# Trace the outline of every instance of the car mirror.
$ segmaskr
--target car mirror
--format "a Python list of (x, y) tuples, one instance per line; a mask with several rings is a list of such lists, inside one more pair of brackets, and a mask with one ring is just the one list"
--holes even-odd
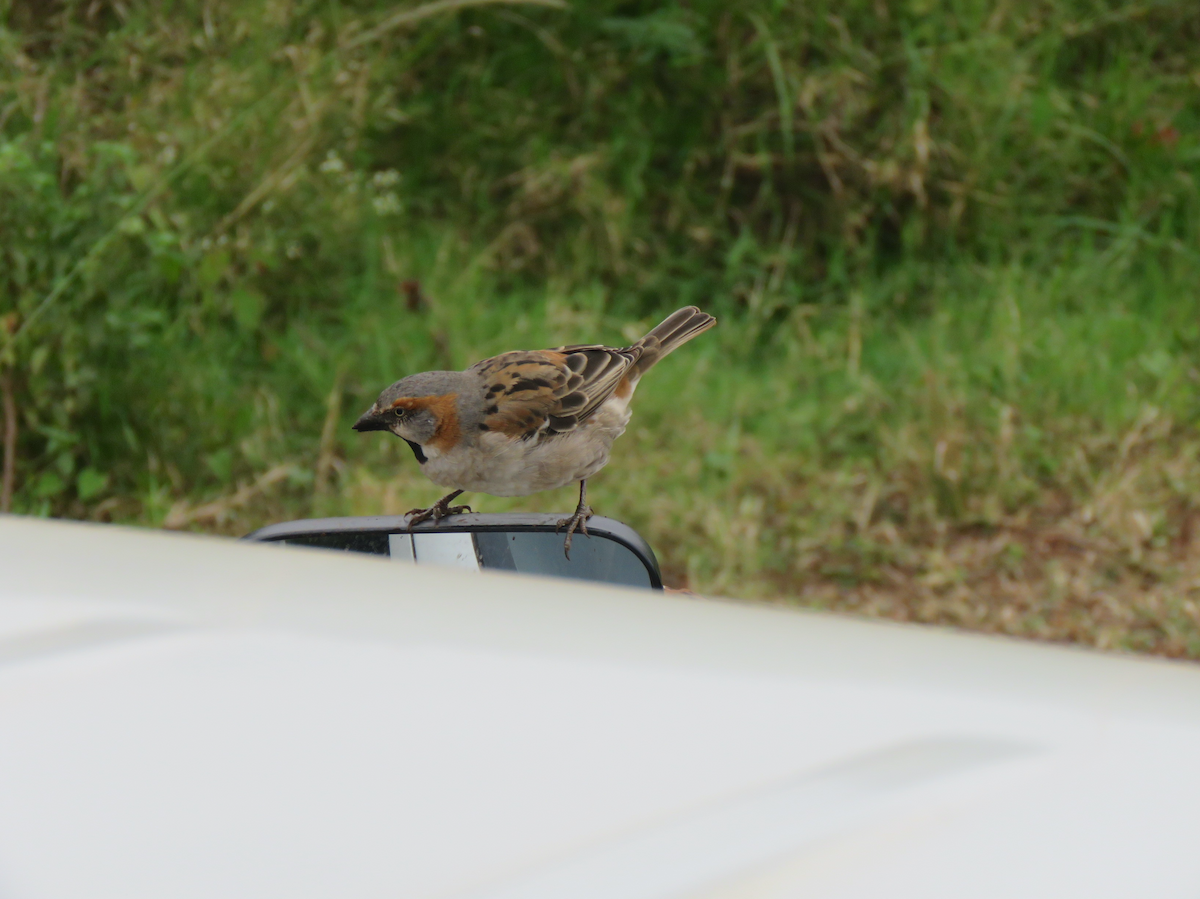
[(273, 542), (384, 556), (399, 560), (471, 570), (505, 570), (528, 574), (571, 578), (612, 584), (662, 589), (661, 575), (652, 549), (636, 531), (616, 520), (595, 516), (588, 521), (588, 536), (576, 532), (569, 560), (563, 553), (564, 536), (558, 529), (559, 515), (510, 513), (506, 514), (462, 514), (443, 519), (439, 525), (426, 520), (409, 530), (404, 516), (354, 517), (300, 520), (270, 525), (245, 536), (245, 540)]

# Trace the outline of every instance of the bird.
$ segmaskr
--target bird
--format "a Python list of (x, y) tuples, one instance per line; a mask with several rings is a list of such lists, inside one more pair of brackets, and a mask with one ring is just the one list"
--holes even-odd
[(473, 510), (467, 505), (451, 505), (463, 492), (479, 492), (502, 497), (524, 496), (579, 481), (579, 502), (573, 515), (558, 522), (558, 530), (565, 528), (564, 552), (569, 560), (573, 533), (588, 534), (586, 524), (593, 512), (587, 501), (587, 482), (607, 464), (614, 441), (623, 433), (631, 418), (630, 401), (642, 376), (666, 355), (715, 325), (716, 319), (693, 305), (678, 309), (631, 346), (572, 345), (540, 350), (513, 350), (481, 361), (462, 371), (432, 371), (409, 375), (388, 386), (352, 426), (358, 432), (388, 431), (408, 443), (422, 471), (433, 483), (453, 490), (429, 507), (408, 512), (408, 527)]

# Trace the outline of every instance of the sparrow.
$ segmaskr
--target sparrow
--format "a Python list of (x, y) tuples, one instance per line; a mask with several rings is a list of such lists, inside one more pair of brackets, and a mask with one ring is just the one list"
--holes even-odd
[(563, 547), (568, 559), (573, 535), (577, 530), (587, 536), (586, 522), (594, 513), (586, 501), (586, 482), (607, 464), (614, 441), (623, 433), (631, 417), (630, 402), (641, 376), (669, 353), (714, 325), (717, 319), (690, 305), (675, 312), (631, 346), (573, 345), (543, 350), (511, 351), (481, 361), (463, 371), (434, 371), (410, 375), (388, 386), (352, 426), (357, 432), (389, 431), (409, 444), (424, 474), (434, 483), (453, 490), (430, 507), (409, 511), (409, 525), (471, 511), (470, 506), (449, 504), (466, 490), (504, 497), (528, 495), (580, 481), (579, 503), (573, 515), (557, 523), (567, 531)]

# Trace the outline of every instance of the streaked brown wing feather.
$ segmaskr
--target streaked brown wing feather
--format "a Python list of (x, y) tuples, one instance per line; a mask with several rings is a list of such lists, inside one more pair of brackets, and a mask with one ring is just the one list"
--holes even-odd
[(530, 440), (540, 432), (561, 433), (571, 430), (588, 417), (611, 395), (640, 354), (637, 348), (619, 349), (595, 345), (563, 347), (555, 350), (510, 352), (478, 363), (473, 369), (482, 375), (486, 384), (484, 429)]
[(638, 360), (642, 351), (640, 347), (617, 348), (600, 345), (574, 345), (556, 348), (553, 352), (565, 355), (568, 368), (582, 376), (583, 381), (577, 390), (585, 395), (585, 401), (581, 408), (575, 413), (579, 421), (583, 421), (616, 391), (628, 371)]

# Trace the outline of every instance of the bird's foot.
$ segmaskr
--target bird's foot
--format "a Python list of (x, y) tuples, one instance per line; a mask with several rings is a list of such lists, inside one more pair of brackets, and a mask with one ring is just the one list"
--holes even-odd
[(590, 506), (580, 504), (573, 515), (569, 518), (558, 520), (556, 527), (556, 534), (565, 526), (567, 529), (564, 544), (564, 553), (569, 561), (573, 534), (577, 531), (590, 538), (587, 528), (586, 523), (594, 514)]
[(407, 524), (409, 530), (419, 523), (432, 519), (436, 525), (441, 520), (446, 517), (473, 511), (469, 505), (460, 505), (452, 506), (448, 503), (459, 495), (460, 491), (442, 498), (426, 509), (414, 509), (406, 513), (408, 520)]

